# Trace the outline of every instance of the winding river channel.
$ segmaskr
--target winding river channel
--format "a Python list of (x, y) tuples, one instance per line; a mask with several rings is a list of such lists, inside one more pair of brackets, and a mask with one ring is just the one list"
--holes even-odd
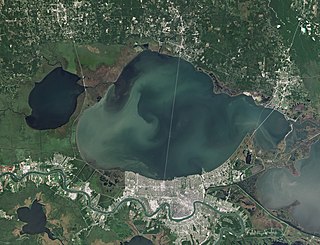
[(153, 213), (149, 213), (143, 203), (139, 199), (133, 198), (125, 198), (115, 206), (113, 210), (109, 211), (102, 210), (92, 205), (91, 198), (86, 192), (78, 190), (70, 189), (67, 186), (66, 177), (64, 173), (61, 169), (54, 169), (53, 171), (47, 172), (31, 171), (27, 173), (20, 176), (20, 177), (15, 174), (8, 172), (1, 174), (0, 177), (1, 178), (8, 176), (16, 183), (21, 181), (25, 178), (32, 175), (39, 175), (43, 176), (56, 175), (60, 176), (62, 180), (61, 187), (65, 192), (79, 194), (85, 196), (87, 203), (88, 208), (96, 212), (106, 215), (110, 215), (116, 212), (122, 205), (126, 205), (128, 201), (129, 202), (133, 202), (140, 205), (142, 208), (145, 216), (149, 217), (153, 216), (161, 210), (167, 210), (168, 214), (168, 218), (172, 221), (177, 222), (181, 222), (190, 218), (196, 213), (197, 206), (202, 205), (208, 208), (221, 215), (221, 218), (225, 216), (237, 218), (236, 219), (239, 223), (241, 227), (241, 231), (237, 232), (227, 227), (222, 227), (220, 230), (220, 237), (217, 243), (218, 243), (223, 233), (228, 232), (238, 237), (244, 233), (245, 229), (244, 223), (240, 216), (236, 213), (225, 213), (220, 211), (213, 207), (209, 204), (202, 201), (195, 201), (193, 204), (193, 212), (188, 216), (181, 218), (173, 218), (171, 212), (169, 204), (165, 202), (160, 205)]
[[(21, 181), (25, 178), (32, 175), (39, 175), (43, 176), (56, 175), (60, 176), (62, 180), (61, 187), (63, 190), (69, 193), (75, 193), (84, 196), (87, 202), (87, 207), (96, 212), (106, 215), (110, 215), (117, 212), (117, 211), (122, 205), (126, 205), (128, 201), (129, 202), (133, 202), (140, 205), (142, 208), (145, 216), (150, 217), (154, 216), (156, 214), (161, 210), (166, 210), (168, 213), (168, 218), (172, 221), (177, 222), (181, 222), (186, 220), (192, 217), (196, 212), (197, 206), (202, 205), (208, 208), (221, 215), (221, 218), (227, 216), (236, 218), (239, 223), (241, 227), (239, 232), (234, 231), (228, 227), (223, 227), (220, 229), (219, 238), (215, 244), (218, 244), (223, 234), (227, 232), (238, 237), (244, 234), (245, 230), (245, 225), (239, 214), (235, 213), (225, 213), (220, 211), (213, 207), (209, 204), (202, 201), (195, 201), (193, 204), (193, 212), (189, 215), (182, 218), (173, 218), (171, 212), (169, 204), (165, 202), (160, 205), (154, 212), (150, 213), (147, 210), (144, 204), (139, 199), (133, 198), (125, 198), (114, 207), (113, 210), (109, 211), (102, 210), (92, 205), (90, 197), (86, 192), (78, 190), (70, 189), (67, 186), (66, 176), (61, 169), (55, 169), (48, 172), (31, 171), (25, 174), (18, 176), (10, 172), (0, 174), (0, 178), (8, 176), (16, 183)], [(284, 225), (284, 227), (290, 226), (296, 229), (305, 234), (314, 235), (295, 226), (277, 217), (271, 213), (258, 202), (243, 189), (239, 185), (235, 184), (230, 184), (229, 187), (236, 187), (242, 192), (258, 206), (272, 219), (276, 220)], [(212, 187), (214, 189), (221, 187)]]

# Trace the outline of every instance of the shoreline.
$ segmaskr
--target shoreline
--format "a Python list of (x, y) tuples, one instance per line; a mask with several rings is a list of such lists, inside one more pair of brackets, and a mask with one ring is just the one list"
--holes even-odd
[[(268, 109), (272, 110), (270, 114), (274, 111), (278, 111), (287, 120), (290, 125), (290, 131), (284, 136), (282, 140), (286, 140), (287, 136), (292, 132), (292, 124), (286, 115), (277, 109), (271, 108), (264, 104), (258, 104), (256, 100), (254, 99), (252, 94), (248, 95), (242, 92), (238, 93), (227, 93), (232, 90), (221, 89), (221, 92), (217, 92), (214, 88), (212, 92), (217, 95), (224, 94), (230, 97), (242, 96), (251, 97), (255, 105), (263, 108), (264, 109)], [(134, 59), (143, 52), (153, 52), (162, 55), (174, 58), (175, 59), (181, 59), (173, 54), (162, 53), (157, 50), (148, 49), (146, 50), (140, 50), (134, 53), (133, 55), (126, 59), (126, 62), (121, 66), (121, 70), (119, 67), (118, 73), (116, 79), (110, 84), (114, 84), (118, 80), (122, 73), (122, 72), (130, 63)], [(105, 99), (108, 93), (106, 92), (100, 101), (96, 103), (85, 109), (82, 108), (86, 106), (84, 102), (77, 119), (72, 123), (77, 124), (75, 128), (75, 142), (74, 142), (77, 147), (78, 152), (83, 160), (89, 164), (89, 163), (83, 156), (79, 148), (78, 141), (78, 135), (79, 121), (82, 115), (86, 109), (90, 108), (95, 105), (96, 105)], [(192, 63), (182, 58), (182, 59), (190, 64), (196, 72), (200, 72), (208, 76), (214, 87), (216, 86), (220, 86), (218, 78), (211, 72), (213, 75), (209, 74), (209, 72), (203, 69), (196, 66)], [(207, 173), (213, 171), (226, 163), (224, 162), (217, 167)], [(192, 174), (187, 176), (199, 175), (197, 174)], [(250, 135), (254, 133), (254, 131), (248, 134)], [(110, 86), (107, 91), (112, 87)], [(218, 82), (218, 85), (214, 84)], [(240, 144), (236, 149), (242, 144)], [(230, 157), (233, 155), (232, 153)], [(174, 177), (177, 178), (179, 177)]]
[[(89, 196), (86, 192), (80, 190), (76, 190), (67, 188), (66, 181), (66, 177), (64, 173), (61, 169), (55, 169), (49, 172), (42, 172), (32, 171), (19, 176), (15, 173), (7, 172), (0, 174), (0, 178), (7, 176), (10, 176), (10, 179), (17, 183), (21, 181), (30, 175), (35, 174), (49, 176), (53, 174), (59, 174), (62, 178), (62, 183), (61, 187), (67, 192), (74, 193), (78, 193), (86, 197), (88, 206), (91, 210), (97, 212), (101, 214), (110, 215), (116, 212), (120, 207), (128, 202), (132, 201), (138, 203), (142, 208), (144, 213), (147, 217), (151, 217), (157, 214), (161, 210), (166, 209), (168, 217), (170, 220), (178, 223), (187, 219), (192, 218), (193, 215), (196, 214), (196, 204), (204, 205), (209, 208), (221, 215), (231, 215), (239, 217), (237, 213), (233, 213), (221, 212), (213, 207), (209, 204), (205, 202), (199, 201), (195, 201), (193, 204), (193, 210), (192, 214), (181, 219), (176, 219), (171, 217), (171, 211), (169, 203), (163, 203), (152, 213), (148, 213), (146, 208), (144, 204), (138, 199), (134, 198), (126, 198), (122, 200), (114, 206), (112, 210), (108, 211), (98, 209), (92, 206), (91, 200)], [(269, 215), (276, 217), (279, 221), (305, 234), (320, 237), (319, 234), (314, 233), (303, 230), (302, 228), (294, 225), (284, 220), (280, 219), (273, 215), (274, 214), (269, 213)], [(244, 232), (244, 224), (242, 219), (238, 219), (242, 221), (241, 223), (242, 233)], [(233, 184), (229, 186), (236, 186), (246, 193), (238, 184)], [(262, 205), (253, 198), (253, 199), (259, 206)], [(228, 227), (225, 229), (229, 231)], [(235, 235), (240, 235), (239, 233)], [(221, 234), (219, 234), (221, 239)]]
[[(251, 97), (257, 106), (261, 106), (267, 109), (270, 109), (278, 112), (284, 116), (287, 121), (290, 121), (297, 122), (298, 118), (295, 120), (291, 118), (286, 114), (278, 109), (262, 102), (263, 103), (259, 103), (255, 98), (256, 96), (252, 94), (252, 92), (243, 91), (243, 92), (232, 91), (232, 89), (230, 89), (222, 85), (223, 84), (218, 78), (213, 71), (209, 71), (201, 67), (194, 64), (193, 62), (186, 59), (182, 57), (179, 59), (183, 59), (187, 62), (191, 64), (194, 68), (196, 70), (203, 73), (209, 77), (212, 81), (214, 87), (212, 92), (215, 94), (223, 94), (227, 95), (231, 97), (234, 97), (243, 95), (247, 97)], [(175, 54), (169, 53), (162, 53), (157, 50), (148, 49), (150, 50), (150, 51), (175, 58), (179, 58), (179, 57)], [(258, 96), (260, 96), (262, 101), (266, 99), (264, 95), (258, 93)], [(218, 91), (217, 87), (219, 87)]]
[[(135, 52), (132, 58), (130, 55), (130, 58), (125, 60), (125, 64), (120, 66), (122, 67), (118, 70), (120, 71), (117, 75), (115, 80), (109, 82), (110, 84), (105, 93), (100, 100), (92, 105), (89, 106), (89, 107), (85, 105), (86, 100), (88, 96), (88, 92), (85, 89), (84, 96), (81, 107), (80, 106), (80, 111), (76, 117), (73, 121), (71, 126), (74, 131), (72, 129), (70, 140), (74, 146), (75, 145), (78, 153), (85, 163), (90, 165), (91, 166), (92, 166), (83, 156), (81, 152), (80, 148), (78, 144), (78, 133), (79, 122), (81, 117), (86, 110), (101, 102), (103, 99), (107, 94), (112, 85), (117, 81), (121, 74), (123, 70), (140, 52)], [(117, 63), (113, 66), (109, 66), (112, 67), (116, 67), (121, 64), (118, 64)], [(83, 77), (83, 81), (87, 77)], [(72, 142), (72, 137), (74, 140), (74, 142)], [(119, 61), (119, 57), (117, 61), (118, 63)]]

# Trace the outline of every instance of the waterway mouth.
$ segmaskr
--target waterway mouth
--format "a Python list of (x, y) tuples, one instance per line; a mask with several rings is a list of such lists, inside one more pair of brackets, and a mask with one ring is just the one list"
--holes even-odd
[[(252, 99), (243, 95), (232, 97), (222, 94), (213, 94), (213, 79), (202, 72), (197, 71), (193, 65), (182, 59), (144, 50), (123, 69), (118, 79), (100, 102), (88, 109), (81, 115), (77, 130), (77, 141), (79, 149), (84, 159), (96, 168), (105, 169), (117, 168), (136, 172), (148, 177), (159, 179), (171, 179), (175, 177), (199, 174), (204, 170), (210, 171), (216, 168), (229, 158), (236, 149), (246, 134), (254, 130), (270, 114), (271, 110), (256, 105)], [(289, 124), (279, 112), (274, 111), (257, 132), (259, 144), (266, 148), (273, 147), (279, 143), (290, 129)]]

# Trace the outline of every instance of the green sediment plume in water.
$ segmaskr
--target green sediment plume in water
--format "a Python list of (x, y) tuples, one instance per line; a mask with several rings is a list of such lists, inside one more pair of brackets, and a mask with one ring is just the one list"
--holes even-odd
[[(247, 133), (254, 130), (268, 115), (272, 111), (256, 105), (251, 98), (244, 96), (230, 97), (224, 94), (214, 94), (212, 79), (207, 75), (198, 71), (189, 63), (181, 59), (177, 77), (178, 58), (172, 57), (149, 51), (145, 51), (140, 54), (125, 67), (114, 86), (110, 88), (107, 94), (99, 103), (85, 111), (80, 119), (77, 133), (79, 149), (83, 157), (97, 168), (104, 169), (119, 168), (136, 172), (149, 177), (171, 179), (175, 177), (201, 173), (202, 169), (209, 171), (221, 165), (234, 151)], [(268, 126), (269, 118), (257, 132), (260, 142), (265, 145), (276, 145), (290, 129), (288, 123), (280, 113), (273, 111), (271, 123), (278, 125), (274, 127)], [(177, 87), (172, 124), (170, 144), (167, 161), (166, 155), (171, 117), (172, 102), (177, 78)]]

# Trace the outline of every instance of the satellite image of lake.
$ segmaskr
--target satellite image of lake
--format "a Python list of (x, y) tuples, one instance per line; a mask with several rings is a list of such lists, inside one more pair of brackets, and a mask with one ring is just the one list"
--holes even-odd
[(53, 234), (51, 232), (46, 226), (47, 220), (46, 216), (43, 210), (43, 206), (38, 200), (34, 200), (30, 208), (28, 207), (22, 207), (17, 210), (17, 214), (20, 221), (27, 223), (27, 224), (22, 227), (22, 234), (25, 233), (33, 235), (33, 234), (46, 233), (47, 233), (49, 238), (53, 240), (54, 240)]
[(320, 245), (320, 12), (320, 0), (184, 0), (180, 1), (142, 0), (88, 0), (82, 1), (0, 0), (0, 244), (25, 245), (103, 245), (196, 245), (200, 244), (239, 245)]
[[(181, 59), (149, 51), (145, 51), (140, 54), (125, 67), (118, 79), (105, 96), (99, 103), (85, 111), (80, 119), (77, 131), (78, 146), (84, 159), (98, 168), (103, 169), (119, 168), (140, 173), (146, 176), (161, 179), (171, 179), (175, 177), (201, 173), (203, 169), (209, 171), (218, 167), (234, 152), (246, 134), (252, 131), (270, 114), (271, 110), (255, 104), (251, 97), (242, 96), (231, 97), (226, 94), (213, 94), (213, 81), (207, 74), (197, 71), (193, 65)], [(269, 146), (275, 145), (280, 142), (289, 130), (289, 124), (281, 113), (275, 111), (265, 122), (257, 133), (260, 143)]]
[(27, 124), (32, 128), (40, 130), (49, 129), (54, 129), (66, 124), (69, 120), (73, 112), (75, 111), (77, 103), (77, 97), (84, 92), (84, 87), (78, 84), (80, 77), (64, 70), (60, 67), (59, 67), (52, 70), (42, 81), (35, 83), (35, 86), (29, 96), (29, 104), (32, 109), (32, 114), (26, 117)]

